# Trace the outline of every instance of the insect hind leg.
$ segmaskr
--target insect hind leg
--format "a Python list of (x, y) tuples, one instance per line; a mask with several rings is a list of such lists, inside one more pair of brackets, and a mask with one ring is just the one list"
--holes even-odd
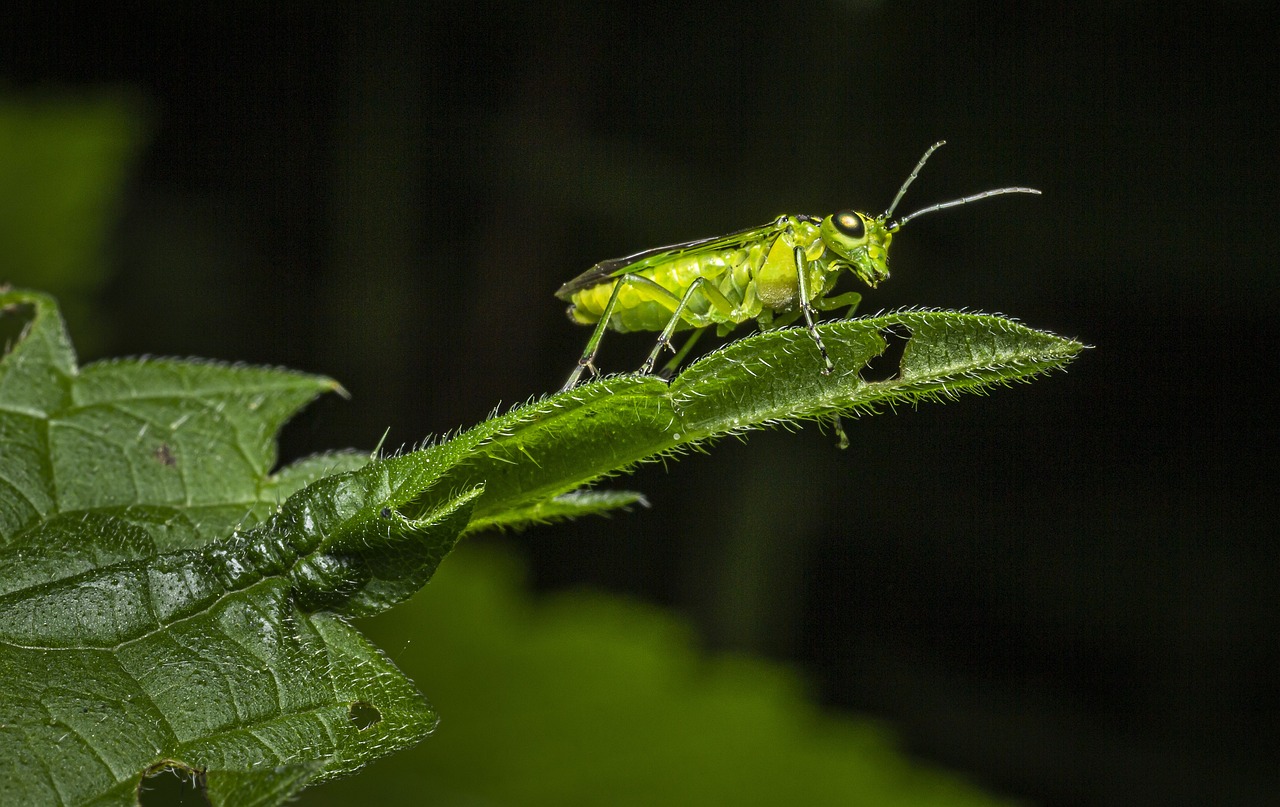
[(657, 374), (662, 378), (670, 379), (682, 364), (703, 334), (707, 332), (707, 328), (701, 328), (693, 331), (679, 350), (663, 367)]
[(599, 373), (593, 362), (599, 350), (600, 343), (617, 306), (620, 293), (625, 284), (645, 287), (657, 294), (658, 301), (675, 310), (680, 309), (681, 299), (673, 293), (651, 279), (638, 274), (627, 274), (619, 277), (593, 331), (575, 368), (560, 391), (569, 391), (577, 385), (584, 371), (590, 370), (592, 376)]
[[(696, 328), (703, 328), (717, 321), (709, 314), (701, 314), (689, 311), (688, 306), (695, 292), (701, 290), (712, 306), (723, 314), (732, 318), (736, 310), (732, 302), (706, 278), (700, 277), (693, 281), (680, 299), (670, 319), (658, 339), (653, 349), (641, 367), (640, 372), (646, 374), (651, 373), (659, 355), (664, 347), (671, 349), (671, 338), (681, 321), (686, 321)], [(690, 342), (677, 356), (676, 360), (682, 359), (692, 345), (692, 336)]]

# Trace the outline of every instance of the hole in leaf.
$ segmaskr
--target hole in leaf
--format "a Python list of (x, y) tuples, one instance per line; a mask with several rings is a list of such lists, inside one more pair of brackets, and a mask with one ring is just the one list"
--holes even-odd
[(860, 370), (859, 375), (862, 380), (869, 383), (890, 381), (900, 378), (901, 365), (906, 346), (910, 339), (910, 333), (904, 329), (900, 332), (893, 328), (884, 328), (879, 333), (886, 343), (886, 348), (880, 355), (873, 358)]
[(349, 708), (349, 718), (359, 731), (366, 730), (381, 721), (382, 717), (379, 709), (370, 703), (363, 701), (358, 701), (351, 704)]
[[(8, 355), (15, 344), (23, 338), (26, 330), (35, 318), (35, 308), (32, 304), (22, 303), (4, 306), (0, 306), (0, 359)], [(5, 289), (0, 285), (0, 292)]]
[(137, 802), (142, 807), (210, 807), (211, 803), (207, 796), (206, 767), (196, 768), (174, 760), (163, 760), (152, 765), (144, 771), (137, 790)]

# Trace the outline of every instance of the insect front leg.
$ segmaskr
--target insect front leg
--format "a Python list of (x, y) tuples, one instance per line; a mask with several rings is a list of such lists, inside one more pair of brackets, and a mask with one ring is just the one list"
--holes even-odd
[[(814, 305), (816, 309), (825, 311), (839, 308), (848, 305), (849, 309), (845, 315), (845, 319), (852, 319), (862, 299), (862, 295), (857, 292), (847, 292), (847, 293), (815, 301)], [(841, 416), (837, 414), (832, 417), (831, 424), (836, 437), (838, 447), (843, 450), (848, 448), (850, 444), (848, 437), (843, 428)]]
[(862, 295), (857, 292), (847, 292), (847, 293), (815, 301), (813, 305), (815, 309), (823, 311), (833, 310), (848, 305), (850, 309), (844, 314), (846, 319), (853, 318), (862, 299)]
[(816, 345), (824, 361), (823, 375), (830, 375), (834, 369), (834, 365), (816, 328), (813, 317), (813, 307), (809, 301), (806, 273), (806, 261), (803, 248), (796, 246), (794, 253), (798, 284), (799, 306), (806, 323), (806, 328)]

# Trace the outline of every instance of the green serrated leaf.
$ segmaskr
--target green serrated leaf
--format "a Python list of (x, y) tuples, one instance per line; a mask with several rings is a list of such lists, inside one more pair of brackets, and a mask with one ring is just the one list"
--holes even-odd
[(294, 792), (284, 774), (252, 786), (244, 775), (266, 766), (322, 765), (321, 779), (356, 769), (369, 760), (418, 741), (435, 727), (435, 713), (407, 679), (343, 620), (346, 616), (375, 613), (420, 589), (465, 527), (482, 485), (426, 493), (439, 473), (431, 455), (420, 452), (378, 461), (339, 453), (304, 460), (270, 478), (275, 430), (298, 408), (334, 382), (286, 371), (167, 360), (116, 361), (78, 370), (55, 306), (41, 294), (0, 292), (0, 308), (27, 321), (23, 335), (0, 360), (0, 511), (5, 529), (0, 535), (0, 804), (131, 803), (146, 770), (167, 759), (210, 772), (210, 799), (221, 779), (241, 777), (228, 793), (254, 787), (268, 799)]
[[(40, 584), (18, 587), (0, 600), (0, 804), (77, 804), (124, 786), (159, 758), (176, 759), (194, 766), (233, 770), (326, 759), (321, 779), (352, 770), (374, 757), (417, 741), (431, 731), (436, 719), (428, 704), (379, 652), (342, 621), (339, 615), (374, 613), (416, 591), (433, 572), (467, 522), (478, 489), (452, 496), (421, 518), (407, 519), (398, 509), (417, 498), (434, 473), (427, 455), (412, 454), (373, 463), (360, 470), (325, 478), (291, 497), (267, 523), (199, 549), (165, 553), (68, 574), (62, 569)], [(114, 542), (107, 520), (102, 531), (85, 537), (87, 541)], [(355, 719), (355, 709), (374, 716)]]
[(506, 529), (518, 529), (535, 524), (544, 524), (591, 515), (602, 515), (614, 510), (624, 509), (634, 505), (649, 506), (643, 494), (631, 491), (578, 490), (535, 503), (521, 509), (510, 510), (495, 518), (473, 518), (467, 529), (468, 533), (494, 527)]
[(297, 461), (281, 469), (268, 480), (269, 489), (279, 502), (306, 486), (331, 475), (360, 469), (373, 460), (367, 453), (348, 450), (321, 453)]
[[(222, 770), (191, 766), (178, 760), (165, 759), (153, 764), (138, 782), (123, 782), (89, 803), (86, 807), (134, 807), (141, 801), (148, 804), (187, 804), (195, 801), (215, 807), (271, 807), (291, 801), (323, 767), (317, 762), (262, 767), (246, 770)], [(186, 794), (200, 794), (193, 798)]]
[[(825, 323), (819, 327), (837, 371), (823, 376), (821, 359), (803, 328), (769, 332), (743, 338), (691, 365), (669, 383), (652, 376), (612, 376), (540, 400), (497, 417), (437, 448), (447, 469), (440, 483), (459, 487), (484, 481), (487, 490), (476, 506), (476, 524), (502, 523), (563, 494), (646, 460), (687, 449), (718, 436), (825, 417), (871, 413), (882, 406), (940, 400), (1030, 378), (1063, 367), (1085, 347), (1081, 343), (1029, 328), (999, 316), (945, 311), (907, 311), (869, 318)], [(868, 362), (886, 351), (886, 335), (907, 340), (899, 371), (886, 381), (866, 381), (860, 374)]]
[(0, 293), (0, 311), (32, 314), (24, 336), (0, 362), (0, 441), (5, 447), (5, 462), (0, 474), (0, 545), (17, 539), (44, 519), (91, 510), (149, 508), (151, 514), (166, 512), (170, 520), (152, 534), (161, 550), (188, 547), (223, 536), (247, 519), (257, 520), (280, 503), (266, 477), (276, 461), (275, 435), (284, 422), (319, 394), (341, 388), (331, 379), (282, 370), (186, 360), (152, 359), (100, 362), (79, 370), (53, 300), (37, 293), (13, 290)]
[[(976, 391), (1062, 367), (1082, 345), (987, 315), (914, 311), (820, 326), (839, 371), (824, 377), (813, 345), (804, 331), (773, 332), (743, 339), (694, 364), (670, 383), (650, 376), (612, 377), (534, 402), (418, 451), (378, 460), (351, 453), (319, 454), (272, 475), (276, 431), (295, 411), (336, 382), (290, 371), (175, 360), (121, 360), (78, 368), (53, 300), (32, 292), (0, 290), (0, 313), (25, 317), (25, 331), (0, 362), (0, 804), (126, 803), (148, 770), (173, 762), (209, 774), (209, 783), (237, 780), (268, 803), (307, 778), (327, 779), (418, 741), (434, 729), (436, 714), (408, 680), (344, 619), (380, 612), (422, 588), (463, 531), (573, 517), (642, 502), (638, 494), (575, 490), (640, 462), (755, 428)], [(859, 374), (890, 338), (908, 338), (900, 368), (887, 380), (867, 381)], [(281, 773), (279, 789), (261, 788), (258, 771), (282, 766), (298, 774)]]
[(288, 802), (302, 790), (322, 767), (317, 763), (308, 763), (249, 770), (210, 770), (204, 773), (207, 794), (211, 807), (270, 807)]

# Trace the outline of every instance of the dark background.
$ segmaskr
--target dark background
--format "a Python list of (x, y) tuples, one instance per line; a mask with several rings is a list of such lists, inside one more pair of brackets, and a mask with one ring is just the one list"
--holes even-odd
[[(597, 584), (673, 606), (695, 618), (709, 647), (751, 650), (798, 662), (825, 703), (885, 718), (915, 754), (962, 769), (994, 789), (1048, 805), (1264, 803), (1280, 796), (1278, 561), (1273, 514), (1276, 344), (1277, 21), (1270, 3), (1115, 4), (894, 3), (815, 1), (780, 4), (373, 4), (358, 11), (229, 9), (139, 14), (16, 11), (0, 36), (0, 90), (15, 94), (118, 91), (145, 116), (148, 142), (132, 167), (103, 282), (84, 291), (70, 330), (98, 334), (83, 358), (139, 353), (193, 355), (297, 367), (341, 379), (355, 399), (320, 401), (286, 432), (285, 459), (335, 446), (399, 445), (482, 420), (491, 409), (557, 389), (588, 335), (565, 321), (556, 287), (602, 258), (764, 222), (779, 213), (883, 208), (928, 143), (948, 139), (911, 191), (903, 210), (1006, 184), (1039, 186), (1044, 197), (1005, 197), (915, 221), (893, 242), (893, 280), (865, 296), (864, 313), (911, 304), (998, 311), (1095, 345), (1065, 374), (979, 398), (853, 422), (845, 453), (816, 430), (765, 434), (617, 482), (647, 492), (652, 510), (508, 536), (532, 560), (540, 587)], [(600, 361), (613, 372), (637, 367), (650, 339), (611, 335)]]

